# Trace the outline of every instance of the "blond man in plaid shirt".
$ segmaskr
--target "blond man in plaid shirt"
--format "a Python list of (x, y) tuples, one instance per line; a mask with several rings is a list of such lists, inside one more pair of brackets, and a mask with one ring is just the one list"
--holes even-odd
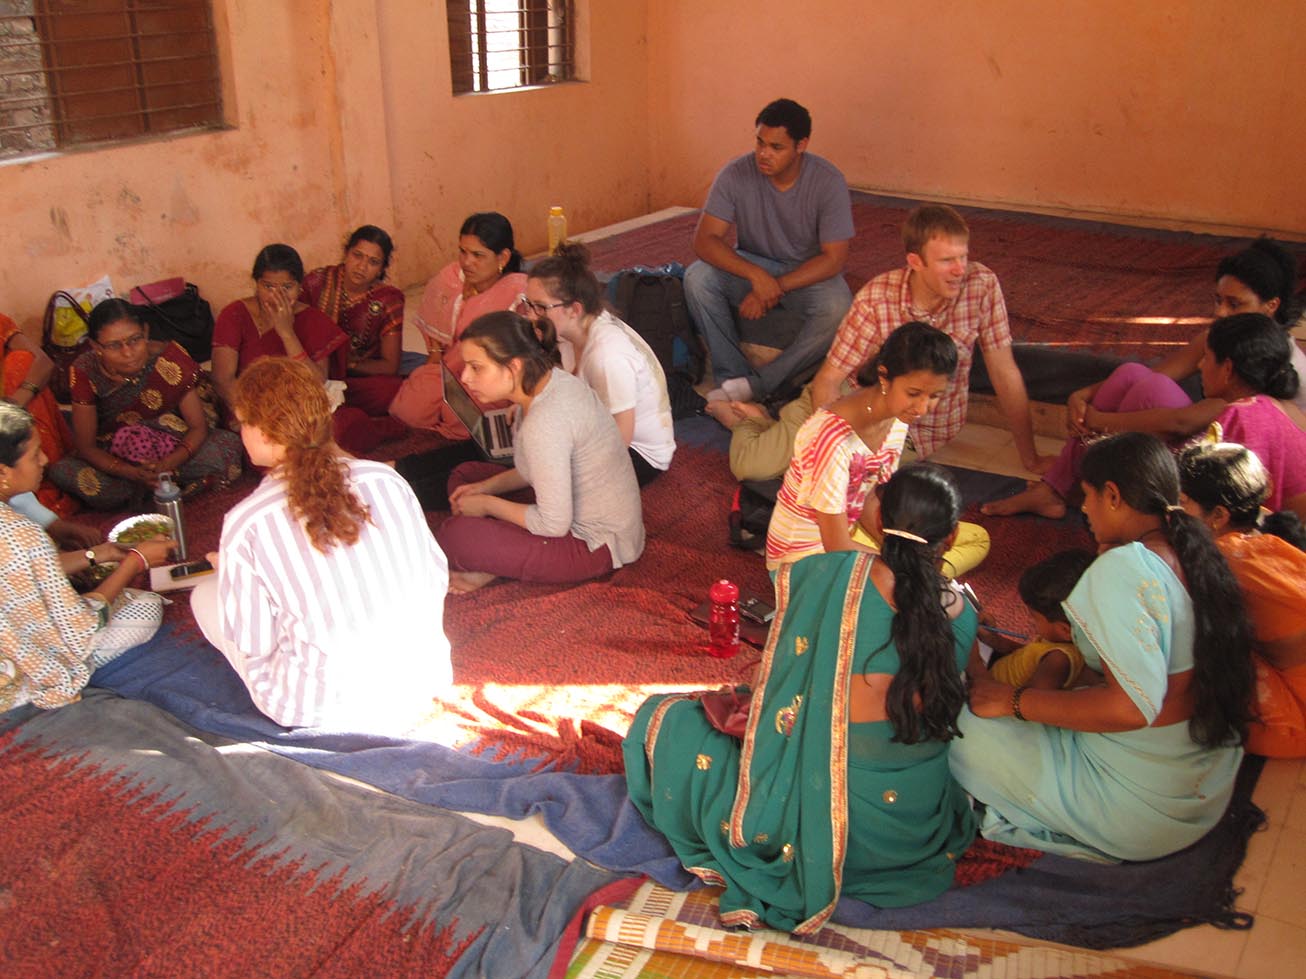
[(911, 425), (911, 437), (920, 457), (929, 456), (957, 435), (966, 420), (970, 368), (978, 342), (1000, 405), (1009, 422), (1024, 467), (1037, 475), (1049, 468), (1053, 458), (1036, 452), (1026, 389), (1013, 356), (1006, 308), (998, 279), (990, 269), (968, 258), (969, 228), (959, 213), (944, 205), (923, 205), (912, 210), (902, 228), (907, 266), (876, 276), (857, 293), (824, 363), (812, 383), (812, 403), (819, 407), (838, 397), (840, 383), (853, 378), (877, 354), (887, 337), (905, 321), (923, 321), (951, 336), (959, 350), (958, 370), (937, 408)]

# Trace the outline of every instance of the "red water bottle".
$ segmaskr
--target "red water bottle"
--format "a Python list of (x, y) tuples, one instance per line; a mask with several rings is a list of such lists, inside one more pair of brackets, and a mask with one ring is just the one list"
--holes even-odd
[(739, 652), (740, 638), (739, 588), (729, 580), (722, 579), (714, 583), (709, 590), (710, 611), (709, 616), (709, 653), (716, 658), (731, 658)]

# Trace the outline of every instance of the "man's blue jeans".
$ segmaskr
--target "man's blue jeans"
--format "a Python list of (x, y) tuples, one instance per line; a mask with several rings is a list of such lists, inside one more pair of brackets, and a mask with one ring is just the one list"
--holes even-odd
[[(755, 397), (762, 398), (781, 387), (788, 379), (823, 360), (828, 351), (838, 327), (851, 304), (852, 294), (841, 274), (785, 294), (779, 304), (802, 317), (804, 324), (798, 336), (774, 361), (756, 371), (742, 354), (734, 312), (752, 289), (751, 283), (702, 261), (696, 261), (686, 270), (684, 288), (688, 308), (709, 348), (715, 383), (719, 386), (726, 378), (747, 377)], [(768, 258), (741, 251), (741, 257), (778, 277), (793, 268)]]

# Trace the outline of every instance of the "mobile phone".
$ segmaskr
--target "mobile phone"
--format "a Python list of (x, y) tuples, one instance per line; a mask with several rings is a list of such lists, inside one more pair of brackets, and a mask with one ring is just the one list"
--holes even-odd
[(173, 579), (177, 579), (209, 573), (214, 570), (213, 565), (206, 559), (199, 560), (177, 565), (170, 570), (170, 575)]
[(739, 606), (740, 614), (754, 622), (764, 625), (768, 623), (774, 618), (776, 609), (755, 596), (749, 596), (740, 598)]

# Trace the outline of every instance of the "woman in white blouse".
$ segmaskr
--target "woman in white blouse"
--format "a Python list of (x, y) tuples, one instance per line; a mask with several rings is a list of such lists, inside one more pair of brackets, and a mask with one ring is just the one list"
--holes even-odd
[(600, 285), (589, 266), (589, 255), (583, 245), (568, 243), (532, 267), (517, 311), (535, 322), (544, 317), (552, 323), (560, 340), (568, 341), (575, 350), (575, 373), (593, 389), (612, 415), (629, 451), (639, 485), (643, 487), (669, 468), (675, 448), (673, 421), (664, 371), (649, 345), (628, 325), (603, 308)]
[(237, 380), (234, 406), (249, 459), (270, 471), (252, 494), (226, 514), (218, 553), (209, 555), (219, 572), (196, 588), (191, 601), (200, 628), (242, 677), (257, 708), (279, 724), (398, 735), (410, 732), (430, 712), (432, 699), (447, 695), (452, 684), (449, 644), (442, 627), (449, 569), (408, 484), (388, 466), (347, 456), (331, 439), (331, 409), (319, 377), (307, 365), (287, 358), (266, 358), (249, 367)]

